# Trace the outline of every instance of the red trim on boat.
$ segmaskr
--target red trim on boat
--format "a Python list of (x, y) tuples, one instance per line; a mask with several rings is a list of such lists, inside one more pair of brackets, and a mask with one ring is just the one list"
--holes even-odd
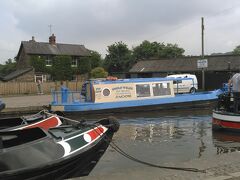
[(214, 125), (221, 126), (223, 128), (227, 128), (240, 129), (240, 122), (234, 122), (221, 120), (214, 118), (212, 120), (212, 124)]
[(91, 140), (97, 139), (96, 138), (101, 135), (104, 131), (105, 130), (101, 127), (98, 127), (94, 129), (87, 133), (89, 136), (90, 134)]
[(60, 119), (59, 118), (55, 116), (52, 116), (48, 118), (35, 123), (29, 125), (23, 128), (24, 129), (32, 128), (37, 127), (44, 128), (42, 129), (48, 130), (50, 128), (56, 127), (61, 125), (62, 124)]

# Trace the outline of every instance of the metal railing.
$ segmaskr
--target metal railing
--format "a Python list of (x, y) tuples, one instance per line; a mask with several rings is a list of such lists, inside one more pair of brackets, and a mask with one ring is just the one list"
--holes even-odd
[(79, 91), (69, 91), (67, 88), (66, 90), (58, 91), (54, 91), (53, 89), (52, 94), (52, 100), (53, 98), (52, 104), (75, 104), (83, 102), (85, 102), (85, 97), (81, 95), (81, 92)]

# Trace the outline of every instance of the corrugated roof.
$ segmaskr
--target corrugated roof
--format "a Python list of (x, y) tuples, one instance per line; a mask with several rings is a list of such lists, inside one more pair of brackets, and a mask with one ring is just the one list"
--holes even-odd
[(22, 41), (22, 45), (24, 49), (27, 54), (46, 55), (62, 55), (81, 56), (90, 56), (90, 54), (89, 50), (84, 47), (83, 45), (67, 44), (56, 43), (56, 45), (52, 45), (48, 43), (44, 42), (26, 41)]
[[(134, 73), (142, 73), (157, 72), (161, 72), (182, 71), (196, 71), (201, 70), (197, 68), (197, 60), (201, 59), (201, 57), (184, 57), (182, 58), (171, 59), (155, 60), (146, 60), (137, 62), (130, 70), (129, 72)], [(228, 55), (226, 56), (208, 56), (204, 58), (209, 60), (208, 61), (208, 68), (206, 68), (206, 70), (219, 71), (228, 70), (229, 68), (232, 70), (240, 70), (240, 56)]]

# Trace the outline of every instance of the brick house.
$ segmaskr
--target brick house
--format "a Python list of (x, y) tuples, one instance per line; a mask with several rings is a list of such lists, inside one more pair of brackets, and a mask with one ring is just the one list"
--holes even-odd
[(90, 54), (89, 50), (84, 47), (84, 45), (73, 44), (69, 44), (57, 43), (56, 41), (56, 37), (53, 33), (49, 38), (49, 42), (37, 42), (33, 36), (32, 39), (28, 41), (22, 41), (17, 55), (16, 58), (17, 66), (17, 70), (6, 76), (1, 79), (4, 81), (31, 81), (31, 82), (35, 81), (39, 78), (42, 82), (47, 80), (47, 75), (42, 73), (43, 72), (35, 72), (33, 68), (31, 67), (30, 60), (32, 56), (38, 56), (43, 58), (46, 59), (46, 66), (51, 66), (52, 64), (53, 57), (60, 55), (67, 55), (71, 57), (72, 63), (71, 61), (72, 67), (76, 67), (79, 61), (81, 61), (81, 58), (84, 57), (90, 56)]

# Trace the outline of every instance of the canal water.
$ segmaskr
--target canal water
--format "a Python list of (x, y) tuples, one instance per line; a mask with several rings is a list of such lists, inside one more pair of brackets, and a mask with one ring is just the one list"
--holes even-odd
[[(193, 159), (204, 158), (212, 156), (217, 156), (223, 153), (227, 153), (240, 150), (240, 136), (234, 133), (214, 132), (212, 131), (211, 118), (211, 111), (207, 110), (193, 110), (189, 111), (184, 111), (160, 113), (154, 112), (129, 114), (123, 115), (114, 115), (119, 121), (121, 126), (120, 129), (114, 137), (113, 140), (119, 147), (127, 153), (141, 160), (160, 165), (174, 165), (189, 161)], [(109, 147), (92, 172), (91, 175), (102, 175), (110, 173), (110, 174), (131, 169), (132, 168), (143, 168), (143, 165), (130, 160), (117, 153), (112, 147)]]

